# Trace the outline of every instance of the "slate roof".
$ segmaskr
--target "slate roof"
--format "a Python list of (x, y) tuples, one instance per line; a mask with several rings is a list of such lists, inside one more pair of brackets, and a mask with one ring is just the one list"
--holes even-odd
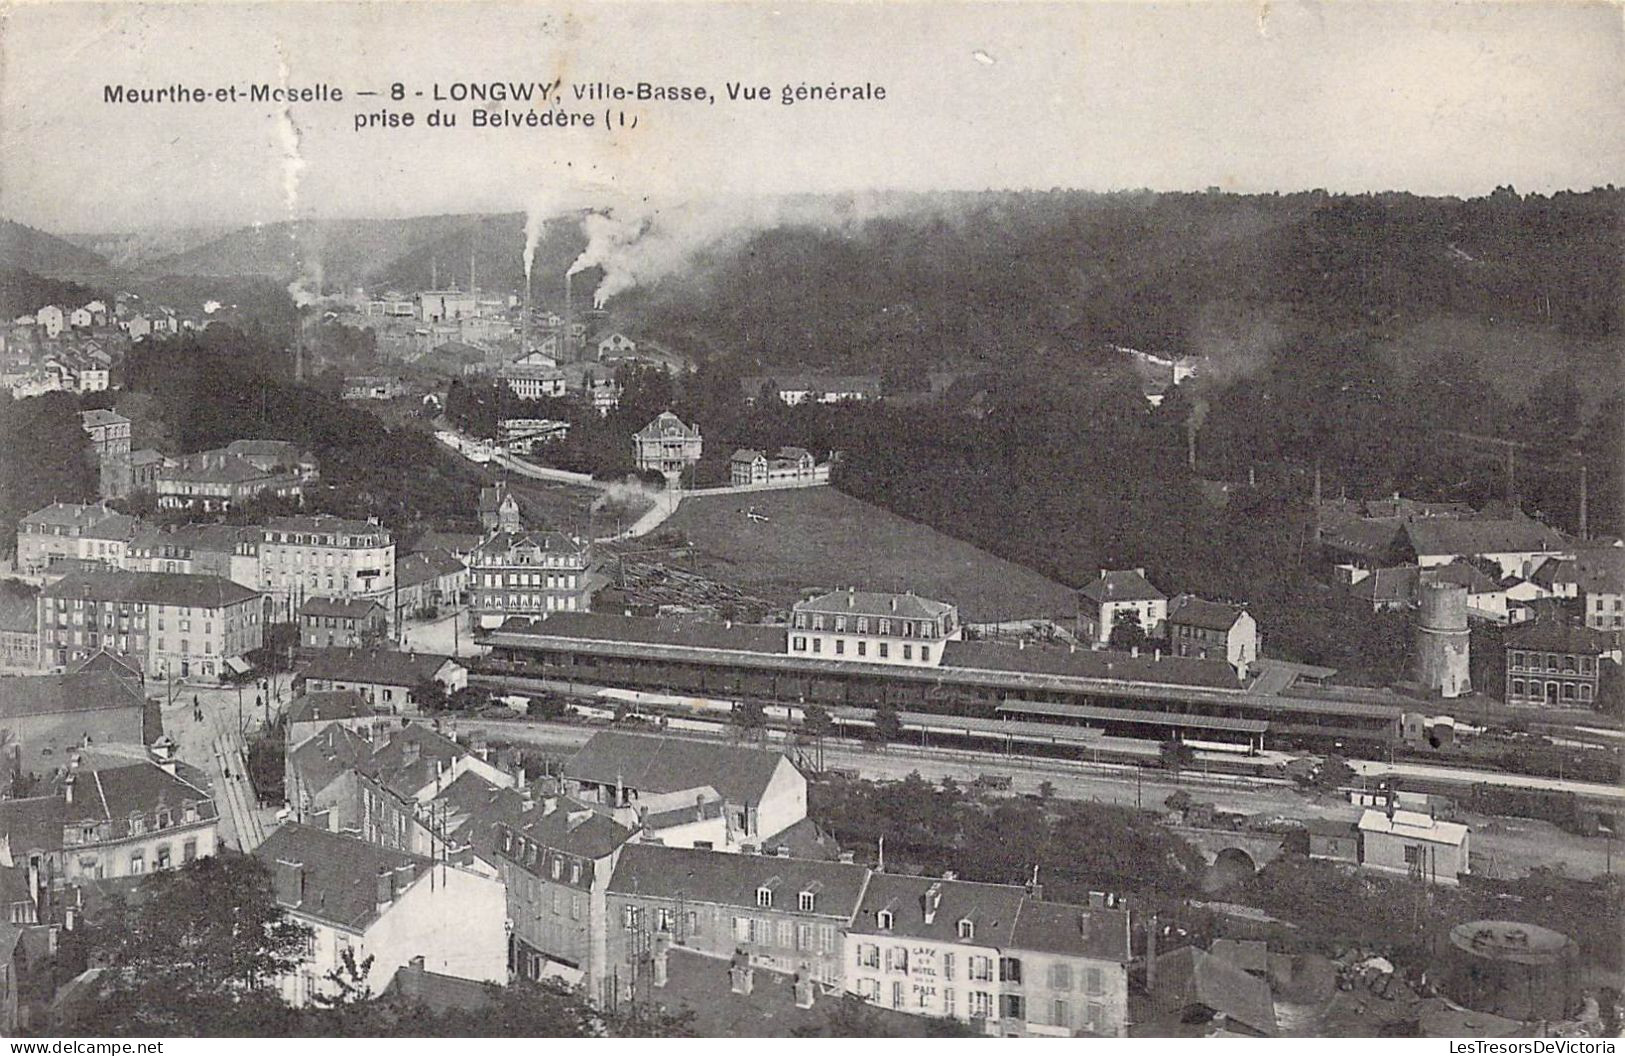
[(1459, 846), (1467, 839), (1470, 830), (1467, 825), (1439, 820), (1429, 815), (1412, 811), (1396, 810), (1391, 817), (1382, 810), (1366, 809), (1358, 822), (1358, 829), (1362, 834), (1371, 833)]
[(230, 554), (236, 553), (240, 545), (246, 543), (257, 544), (259, 540), (259, 529), (254, 527), (206, 524), (157, 527), (141, 526), (130, 540), (130, 548), (138, 552), (150, 552), (161, 548), (190, 553), (200, 552)]
[(107, 517), (115, 515), (113, 511), (101, 504), (52, 503), (51, 505), (32, 512), (21, 518), (20, 524), (83, 528)]
[(358, 649), (331, 648), (309, 650), (299, 665), (299, 673), (306, 679), (333, 680), (405, 687), (409, 689), (432, 677), (448, 662), (454, 662), (452, 657), (439, 654), (378, 649)]
[(8, 837), (13, 855), (23, 857), (34, 851), (56, 852), (62, 849), (64, 803), (59, 795), (47, 795), (18, 799), (0, 800), (0, 833)]
[(1127, 910), (1087, 907), (1039, 900), (1030, 897), (1023, 900), (1011, 935), (1011, 946), (1018, 949), (1104, 960), (1125, 964), (1130, 960), (1129, 917)]
[(1351, 596), (1379, 604), (1391, 604), (1412, 605), (1416, 600), (1421, 570), (1415, 566), (1401, 566), (1392, 568), (1378, 568), (1350, 587)]
[(363, 619), (376, 610), (381, 615), (383, 611), (382, 605), (374, 599), (315, 596), (307, 599), (300, 607), (299, 614), (304, 615), (350, 619)]
[(861, 591), (854, 589), (832, 591), (795, 603), (793, 610), (798, 613), (828, 613), (902, 619), (939, 619), (951, 612), (953, 607), (947, 603), (919, 597), (911, 592), (901, 593)]
[[(1014, 946), (1013, 935), (1026, 893), (1023, 888), (917, 876), (873, 873), (849, 931), (866, 935), (890, 935), (949, 942), (967, 942), (989, 947), (1006, 948)], [(930, 924), (926, 920), (926, 897), (935, 887), (941, 896)], [(973, 921), (973, 937), (960, 940), (957, 923), (964, 918)], [(892, 928), (882, 931), (877, 916), (885, 909), (892, 913)]]
[(252, 853), (274, 871), (278, 862), (299, 863), (304, 869), (304, 893), (295, 911), (310, 918), (349, 929), (363, 930), (379, 917), (377, 906), (378, 872), (405, 867), (414, 882), (433, 866), (429, 858), (390, 849), (355, 838), (300, 824), (285, 824), (273, 831)]
[(1411, 549), (1418, 555), (1474, 555), (1496, 553), (1559, 551), (1565, 549), (1566, 543), (1560, 533), (1533, 519), (1522, 517), (1513, 518), (1431, 519), (1408, 522), (1403, 529)]
[(1465, 561), (1457, 560), (1444, 565), (1421, 570), (1419, 578), (1420, 583), (1449, 583), (1466, 587), (1470, 595), (1495, 593), (1501, 590), (1498, 582), (1479, 568)]
[(1587, 594), (1625, 594), (1625, 547), (1593, 547), (1576, 551), (1575, 575), (1580, 591)]
[(742, 908), (756, 908), (758, 890), (765, 885), (773, 888), (773, 911), (781, 913), (799, 913), (799, 894), (804, 891), (814, 892), (814, 908), (806, 916), (850, 920), (863, 896), (868, 870), (864, 865), (758, 855), (734, 854), (710, 850), (668, 847), (651, 844), (631, 844), (623, 849), (608, 888), (614, 893), (700, 902)]
[(270, 474), (243, 458), (230, 454), (222, 454), (218, 457), (207, 457), (218, 453), (203, 453), (203, 455), (185, 456), (174, 464), (161, 469), (158, 474), (160, 481), (173, 480), (206, 483), (241, 483), (267, 478)]
[(376, 709), (356, 690), (340, 691), (312, 691), (300, 694), (291, 701), (286, 712), (286, 718), (289, 723), (355, 718), (377, 714)]
[(628, 842), (634, 832), (606, 814), (566, 797), (559, 797), (554, 800), (554, 808), (550, 812), (545, 803), (537, 804), (509, 823), (509, 827), (542, 847), (590, 860), (603, 859)]
[(361, 735), (339, 724), (330, 724), (289, 752), (290, 764), (311, 790), (319, 791), (326, 788), (346, 772), (355, 768), (372, 754), (372, 745)]
[(775, 751), (702, 741), (608, 731), (600, 731), (564, 763), (564, 777), (601, 785), (623, 784), (644, 793), (676, 792), (710, 785), (729, 802), (740, 805), (758, 805), (785, 756)]
[(119, 513), (114, 513), (86, 527), (81, 533), (83, 537), (95, 539), (127, 541), (131, 540), (142, 526), (141, 522), (130, 516)]
[(42, 596), (54, 598), (90, 598), (97, 601), (132, 602), (172, 606), (219, 608), (258, 599), (260, 593), (224, 577), (185, 573), (102, 571), (77, 571), (42, 589)]
[(0, 590), (0, 631), (19, 633), (37, 633), (37, 593), (30, 590), (26, 592), (15, 592), (9, 589)]
[[(402, 797), (415, 795), (418, 791), (432, 784), (441, 773), (455, 762), (468, 754), (467, 750), (449, 738), (421, 723), (412, 723), (394, 732), (388, 741), (357, 762), (356, 767), (387, 789)], [(408, 762), (409, 746), (415, 746), (416, 760)]]
[(558, 531), (537, 529), (515, 533), (503, 532), (496, 533), (477, 547), (474, 553), (486, 557), (503, 557), (514, 549), (534, 547), (538, 550), (579, 554), (588, 548), (584, 544)]
[(1080, 589), (1080, 594), (1085, 598), (1098, 604), (1112, 602), (1165, 600), (1166, 596), (1149, 582), (1139, 569), (1123, 570), (1102, 570), (1100, 576)]
[(1260, 940), (1240, 940), (1220, 938), (1213, 941), (1209, 950), (1210, 955), (1221, 959), (1236, 967), (1249, 972), (1267, 972), (1269, 967), (1268, 943)]
[(398, 968), (381, 994), (381, 1000), (386, 1002), (395, 999), (425, 1006), (438, 1015), (453, 1010), (478, 1010), (494, 1003), (494, 997), (499, 988), (493, 983), (462, 978), (429, 971), (415, 964), (409, 963)]
[[(453, 555), (470, 552), (477, 548), (482, 540), (478, 533), (466, 533), (431, 530), (423, 535), (414, 547), (413, 552), (425, 552), (444, 551)], [(397, 570), (397, 581), (399, 581), (399, 570)]]
[(141, 710), (145, 704), (144, 695), (128, 681), (110, 672), (91, 672), (29, 676), (0, 679), (0, 718), (11, 719), (20, 717), (128, 708)]
[(452, 554), (444, 550), (431, 550), (411, 553), (396, 563), (396, 589), (409, 587), (466, 571), (466, 565)]
[(1509, 630), (1504, 641), (1508, 648), (1536, 649), (1548, 651), (1596, 656), (1615, 648), (1617, 643), (1613, 635), (1583, 625), (1554, 618), (1542, 618), (1519, 624)]
[(988, 641), (951, 641), (945, 644), (942, 660), (943, 667), (1100, 679), (1124, 680), (1181, 686), (1238, 689), (1237, 674), (1225, 661), (1174, 656), (1144, 651), (1137, 657), (1125, 652), (1106, 650), (1019, 649)]
[(113, 411), (104, 409), (79, 412), (83, 424), (86, 428), (107, 426), (118, 424), (129, 424), (131, 420)]
[(553, 613), (538, 622), (517, 618), (505, 622), (502, 629), (520, 633), (527, 631), (561, 637), (612, 642), (625, 642), (745, 651), (781, 655), (786, 653), (786, 630), (782, 627), (752, 624), (723, 624), (666, 617), (637, 617), (606, 613), (567, 613)]
[(1229, 630), (1244, 612), (1240, 607), (1211, 601), (1187, 594), (1181, 594), (1168, 605), (1167, 620), (1170, 624), (1186, 625), (1223, 632)]
[(318, 534), (337, 534), (349, 536), (368, 536), (381, 537), (387, 542), (389, 535), (388, 529), (380, 525), (360, 520), (342, 518), (325, 514), (315, 515), (300, 515), (268, 518), (262, 530), (268, 536), (273, 533)]
[(686, 438), (696, 438), (700, 436), (699, 430), (686, 424), (672, 412), (667, 411), (662, 413), (634, 435), (639, 439)]
[(1529, 576), (1529, 580), (1551, 592), (1561, 585), (1578, 584), (1577, 561), (1554, 557), (1549, 557), (1542, 560)]
[(1266, 1036), (1274, 1036), (1278, 1030), (1272, 996), (1267, 982), (1194, 946), (1186, 946), (1157, 957), (1155, 1000), (1160, 1008), (1177, 1011), (1199, 1005)]

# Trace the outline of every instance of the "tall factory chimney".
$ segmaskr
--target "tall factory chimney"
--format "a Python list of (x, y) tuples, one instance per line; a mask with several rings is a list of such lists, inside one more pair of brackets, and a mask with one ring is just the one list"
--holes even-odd
[(1579, 473), (1579, 497), (1578, 526), (1579, 537), (1583, 540), (1588, 540), (1588, 490), (1587, 467), (1582, 463)]
[(560, 342), (560, 362), (573, 361), (572, 350), (572, 326), (573, 320), (572, 307), (572, 297), (573, 275), (567, 271), (565, 279), (565, 294), (562, 332)]
[(528, 343), (528, 330), (530, 325), (531, 309), (531, 275), (527, 268), (525, 276), (520, 333), (520, 345), (519, 352), (521, 358), (529, 353)]

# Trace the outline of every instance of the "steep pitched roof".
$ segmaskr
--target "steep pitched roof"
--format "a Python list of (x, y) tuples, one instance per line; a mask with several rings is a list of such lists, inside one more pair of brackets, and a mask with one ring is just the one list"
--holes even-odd
[(672, 412), (664, 411), (636, 434), (637, 439), (688, 438), (699, 438), (699, 430), (686, 424)]
[(22, 717), (128, 708), (141, 710), (145, 703), (143, 694), (128, 681), (110, 672), (98, 671), (66, 674), (29, 676), (0, 679), (0, 718), (10, 719)]
[(410, 687), (435, 676), (445, 664), (454, 662), (452, 657), (439, 654), (376, 649), (358, 650), (336, 648), (310, 650), (299, 666), (300, 674), (307, 679), (333, 680)]
[(1079, 590), (1082, 596), (1098, 604), (1110, 602), (1166, 600), (1166, 596), (1148, 581), (1140, 569), (1123, 570), (1102, 570), (1100, 576)]
[(1616, 647), (1618, 641), (1613, 635), (1579, 624), (1556, 618), (1541, 618), (1516, 625), (1508, 632), (1505, 641), (1507, 647), (1539, 650), (1597, 656)]
[(296, 863), (302, 866), (304, 879), (303, 897), (294, 909), (305, 916), (350, 929), (364, 929), (377, 919), (378, 874), (385, 870), (402, 870), (414, 882), (428, 872), (432, 865), (428, 858), (386, 848), (366, 841), (299, 824), (286, 824), (276, 829), (253, 853), (274, 870), (278, 862)]
[(322, 728), (318, 733), (292, 749), (289, 754), (289, 764), (309, 788), (318, 791), (326, 788), (347, 771), (354, 769), (372, 754), (372, 745), (366, 738), (337, 723)]
[(290, 723), (354, 718), (376, 714), (376, 709), (356, 690), (340, 691), (311, 691), (300, 694), (291, 701), (286, 712), (286, 720)]
[[(1021, 887), (881, 873), (873, 873), (850, 931), (870, 935), (891, 935), (948, 942), (966, 941), (989, 947), (1005, 948), (1014, 946), (1012, 939), (1026, 893)], [(974, 928), (969, 939), (959, 939), (959, 921), (969, 920)], [(880, 929), (878, 914), (883, 911), (892, 913), (891, 929)], [(936, 903), (929, 922), (926, 918), (932, 900)]]
[(757, 805), (785, 757), (778, 752), (689, 739), (605, 731), (596, 733), (577, 753), (565, 762), (564, 773), (567, 778), (603, 785), (622, 784), (645, 793), (675, 792), (710, 785), (731, 804)]
[(1625, 594), (1625, 547), (1589, 547), (1577, 551), (1574, 572), (1580, 592), (1588, 594)]
[(1450, 519), (1428, 519), (1409, 522), (1404, 527), (1405, 537), (1417, 555), (1475, 555), (1497, 553), (1560, 551), (1567, 545), (1561, 534), (1538, 521), (1525, 517), (1506, 518)]
[(255, 591), (222, 576), (182, 573), (103, 571), (77, 571), (42, 589), (42, 596), (54, 598), (89, 598), (99, 601), (132, 602), (163, 605), (220, 608), (253, 600), (261, 596)]
[(1228, 631), (1242, 615), (1243, 609), (1237, 606), (1211, 601), (1188, 594), (1180, 594), (1168, 606), (1167, 619), (1170, 624), (1185, 625), (1219, 631)]
[(396, 588), (406, 588), (465, 571), (467, 567), (452, 554), (444, 550), (431, 550), (411, 553), (396, 563)]
[(306, 615), (347, 619), (362, 619), (374, 612), (382, 614), (383, 606), (376, 600), (372, 599), (314, 596), (306, 599), (299, 609), (299, 615)]
[(1200, 1005), (1267, 1036), (1274, 1036), (1278, 1030), (1272, 996), (1267, 982), (1194, 946), (1186, 946), (1158, 957), (1156, 964), (1156, 1001), (1162, 1007), (1176, 1010)]
[(48, 795), (18, 799), (0, 800), (0, 834), (8, 837), (13, 856), (25, 856), (34, 851), (52, 852), (61, 850), (63, 835), (63, 802), (59, 795)]
[(590, 860), (603, 859), (628, 842), (634, 832), (605, 813), (565, 797), (558, 797), (550, 810), (545, 802), (528, 809), (510, 824), (511, 828), (542, 847)]
[(1011, 935), (1011, 945), (1018, 949), (1053, 953), (1111, 961), (1125, 964), (1130, 960), (1129, 917), (1127, 910), (1090, 907), (1043, 901), (1029, 897), (1023, 900)]
[(758, 906), (758, 891), (764, 887), (771, 889), (774, 909), (780, 912), (799, 912), (799, 894), (812, 891), (815, 900), (808, 915), (849, 920), (858, 907), (868, 873), (867, 867), (846, 863), (730, 853), (700, 849), (667, 847), (653, 844), (630, 844), (622, 851), (608, 889), (613, 892), (748, 908)]

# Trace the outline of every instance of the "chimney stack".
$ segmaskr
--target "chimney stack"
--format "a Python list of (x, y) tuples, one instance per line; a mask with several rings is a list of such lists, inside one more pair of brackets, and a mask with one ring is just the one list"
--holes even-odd
[(280, 904), (291, 907), (297, 907), (302, 904), (305, 887), (305, 876), (302, 862), (278, 859), (275, 864), (274, 877), (274, 890), (276, 901)]

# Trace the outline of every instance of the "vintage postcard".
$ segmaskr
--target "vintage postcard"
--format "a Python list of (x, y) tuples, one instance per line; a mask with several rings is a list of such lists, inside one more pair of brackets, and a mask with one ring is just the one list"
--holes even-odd
[(384, 1038), (1100, 1038), (1185, 1049), (1211, 1038), (1519, 1040), (1512, 1053), (1612, 1053), (1625, 1016), (1623, 635), (1625, 631), (1625, 10), (1615, 3), (1305, 2), (181, 2), (0, 2), (0, 1036), (55, 1052), (204, 1053), (205, 1036), (382, 1048)]

